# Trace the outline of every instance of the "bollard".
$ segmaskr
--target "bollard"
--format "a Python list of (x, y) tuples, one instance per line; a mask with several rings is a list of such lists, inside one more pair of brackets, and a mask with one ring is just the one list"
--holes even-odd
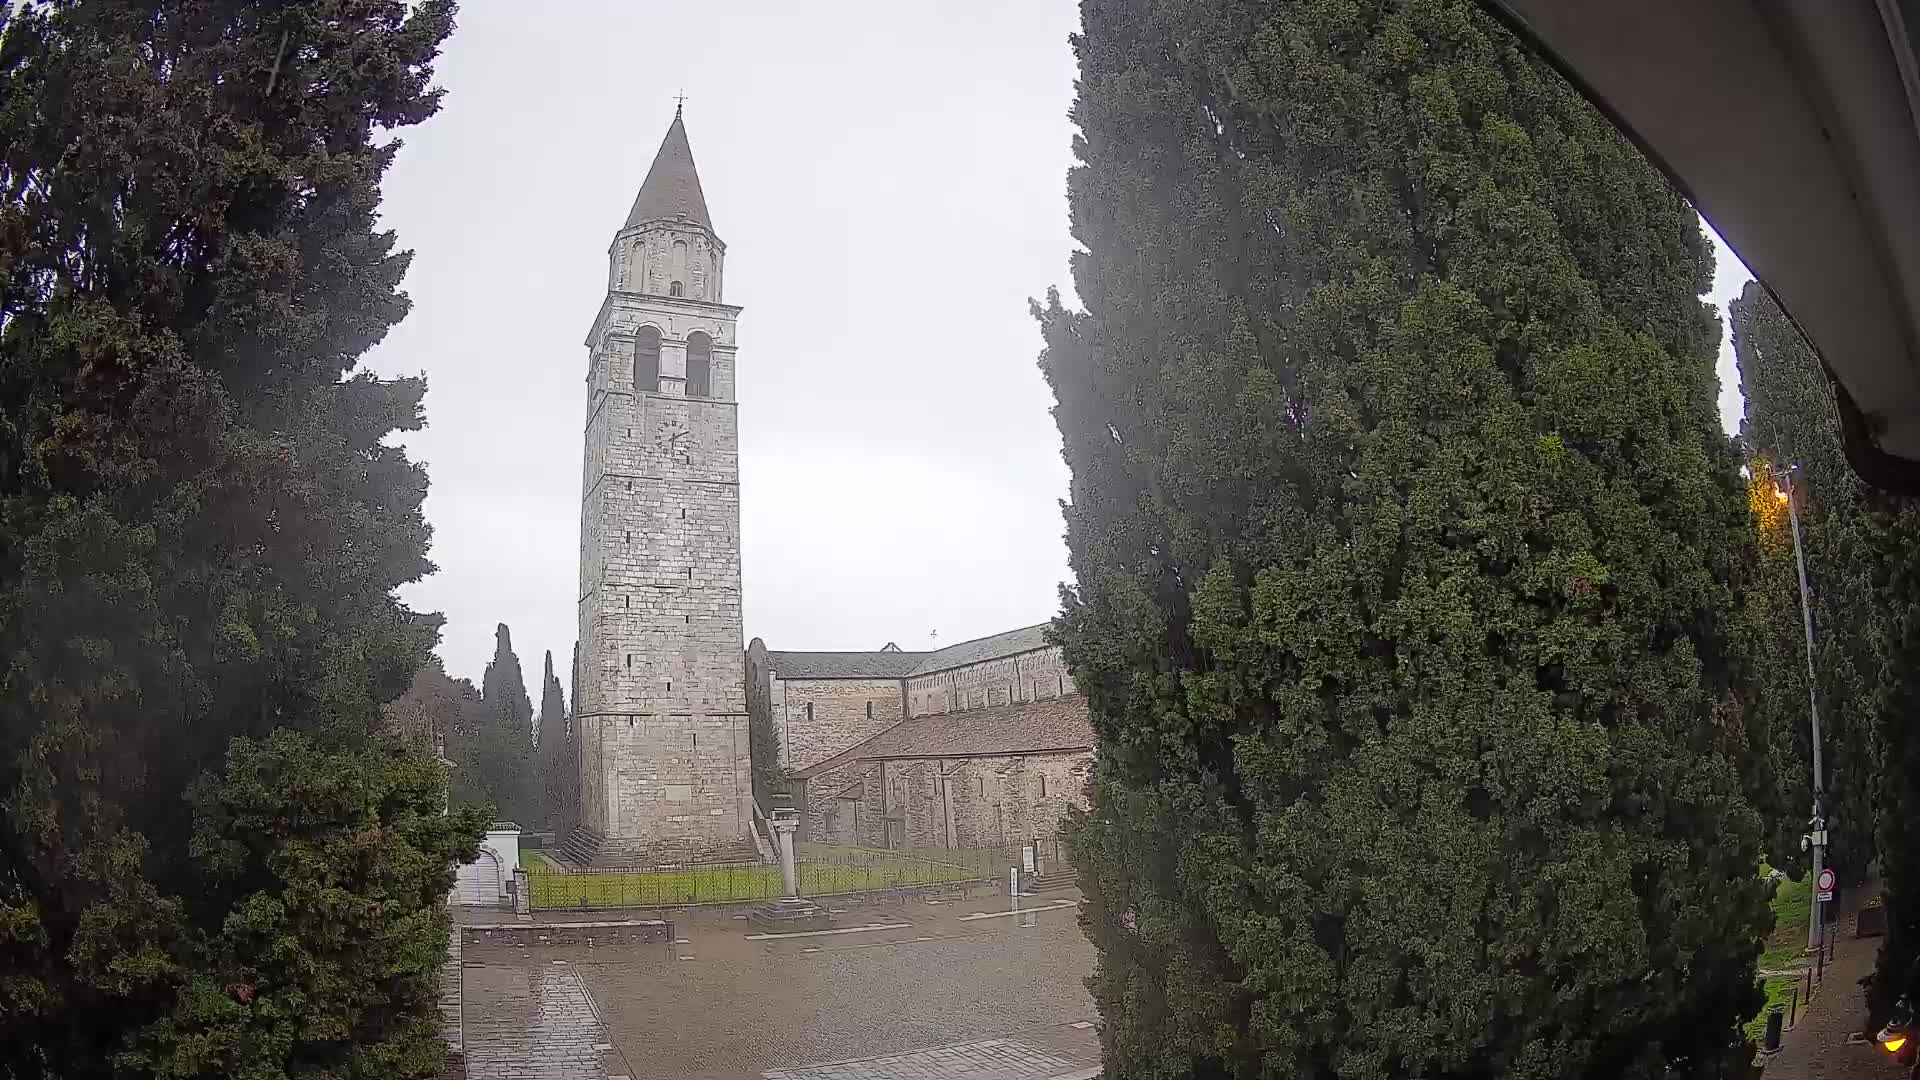
[(1790, 992), (1789, 1013), (1787, 1025), (1789, 1031), (1797, 1022), (1797, 1007), (1799, 999), (1799, 986), (1794, 986)]
[(1776, 1004), (1768, 1009), (1766, 1020), (1764, 1038), (1762, 1049), (1764, 1053), (1776, 1053), (1780, 1049), (1783, 1024), (1785, 1018), (1783, 1006)]

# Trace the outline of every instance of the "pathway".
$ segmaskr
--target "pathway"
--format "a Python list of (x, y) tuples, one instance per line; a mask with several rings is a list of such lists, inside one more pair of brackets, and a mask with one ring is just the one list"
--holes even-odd
[[(1864, 991), (1860, 981), (1873, 970), (1879, 939), (1854, 937), (1854, 913), (1844, 912), (1833, 947), (1834, 959), (1826, 965), (1823, 980), (1801, 1013), (1793, 1029), (1783, 1034), (1781, 1052), (1762, 1060), (1764, 1080), (1905, 1080), (1906, 1073), (1889, 1056), (1869, 1042), (1849, 1045), (1849, 1036), (1858, 1031), (1865, 1015)], [(1867, 894), (1865, 889), (1849, 890), (1849, 899)]]

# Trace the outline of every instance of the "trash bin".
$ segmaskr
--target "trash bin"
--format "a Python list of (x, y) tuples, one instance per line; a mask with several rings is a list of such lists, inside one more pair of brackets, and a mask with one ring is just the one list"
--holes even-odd
[(1768, 1009), (1766, 1019), (1762, 1051), (1771, 1054), (1779, 1051), (1784, 1024), (1785, 1010), (1782, 1005), (1776, 1004)]

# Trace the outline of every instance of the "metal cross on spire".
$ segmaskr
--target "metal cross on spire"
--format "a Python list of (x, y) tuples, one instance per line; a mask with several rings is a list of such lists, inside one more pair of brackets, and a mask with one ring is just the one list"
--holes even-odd
[(683, 105), (686, 97), (683, 89), (675, 95), (676, 105), (676, 119), (680, 119)]

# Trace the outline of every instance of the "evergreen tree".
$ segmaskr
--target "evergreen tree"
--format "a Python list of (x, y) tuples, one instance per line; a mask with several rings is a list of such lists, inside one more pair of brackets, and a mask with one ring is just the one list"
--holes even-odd
[(1749, 679), (1734, 599), (1751, 530), (1732, 446), (1717, 428), (1710, 248), (1692, 211), (1605, 121), (1468, 0), (1210, 0), (1169, 4), (1084, 0), (1071, 198), (1080, 314), (1052, 299), (1039, 313), (1072, 483), (1067, 534), (1076, 580), (1055, 628), (1093, 712), (1099, 744), (1092, 811), (1073, 824), (1107, 1069), (1119, 1076), (1608, 1078), (1746, 1075), (1739, 1025), (1759, 1007), (1753, 967), (1767, 919), (1756, 816), (1744, 795)]
[(381, 380), (355, 367), (405, 311), (405, 256), (377, 225), (380, 179), (400, 145), (390, 134), (435, 112), (430, 66), (453, 21), (448, 0), (192, 4), (34, 0), (0, 6), (0, 657), (0, 1076), (425, 1076), (444, 1055), (434, 1011), (453, 862), (476, 851), (480, 821), (443, 814), (443, 770), (383, 739), (383, 704), (400, 694), (432, 644), (435, 627), (398, 604), (393, 589), (427, 572), (424, 473), (387, 436), (421, 427), (421, 379)]
[(1851, 882), (1863, 878), (1876, 853), (1873, 787), (1876, 758), (1874, 731), (1879, 642), (1887, 632), (1885, 603), (1875, 587), (1880, 561), (1899, 552), (1876, 551), (1868, 515), (1886, 499), (1863, 485), (1843, 458), (1832, 391), (1812, 349), (1761, 285), (1754, 281), (1729, 307), (1745, 408), (1742, 431), (1756, 476), (1754, 507), (1762, 530), (1762, 567), (1751, 593), (1765, 612), (1757, 707), (1765, 714), (1768, 752), (1778, 779), (1768, 860), (1798, 877), (1807, 864), (1798, 841), (1807, 828), (1812, 788), (1808, 674), (1800, 592), (1789, 518), (1773, 476), (1789, 470), (1799, 515), (1815, 635), (1815, 655), (1831, 865)]
[[(1920, 526), (1920, 510), (1912, 501), (1861, 484), (1844, 460), (1831, 388), (1814, 352), (1761, 285), (1751, 283), (1730, 309), (1746, 409), (1743, 432), (1760, 466), (1794, 465), (1814, 614), (1830, 841), (1829, 862), (1845, 880), (1860, 880), (1877, 858), (1889, 921), (1872, 988), (1872, 1004), (1879, 1015), (1903, 992), (1920, 946), (1920, 866), (1902, 853), (1920, 850), (1920, 688)], [(1778, 510), (1766, 526), (1772, 559), (1760, 589), (1777, 609), (1768, 621), (1778, 656), (1763, 664), (1768, 692), (1761, 695), (1782, 780), (1773, 848), (1782, 866), (1804, 865), (1797, 841), (1806, 828), (1810, 771), (1810, 733), (1798, 589), (1784, 514)]]
[(506, 624), (496, 625), (496, 653), (484, 671), (481, 687), (482, 711), (477, 727), (455, 743), (454, 801), (458, 803), (492, 803), (495, 817), (529, 826), (540, 821), (540, 802), (535, 780), (532, 707)]
[(565, 706), (561, 685), (554, 671), (552, 654), (548, 650), (544, 660), (543, 691), (539, 719), (538, 751), (542, 789), (543, 822), (548, 829), (561, 830), (572, 817), (573, 779), (574, 773)]
[(1885, 602), (1876, 643), (1879, 679), (1875, 690), (1874, 743), (1876, 772), (1873, 794), (1878, 829), (1876, 835), (1888, 929), (1877, 958), (1870, 998), (1876, 1024), (1898, 996), (1915, 991), (1910, 979), (1920, 958), (1920, 861), (1910, 856), (1920, 849), (1920, 601), (1920, 508), (1911, 500), (1881, 496), (1865, 521), (1871, 547), (1882, 555), (1875, 581)]

